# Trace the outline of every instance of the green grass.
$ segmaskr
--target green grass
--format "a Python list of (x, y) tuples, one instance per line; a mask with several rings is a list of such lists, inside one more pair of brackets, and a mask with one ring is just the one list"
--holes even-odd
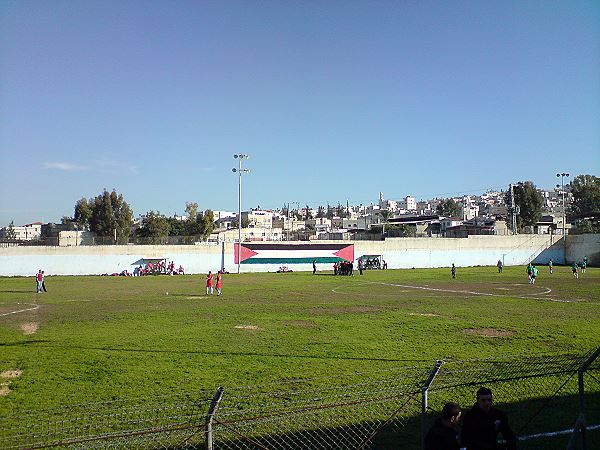
[[(0, 413), (8, 414), (55, 407), (59, 405), (165, 394), (226, 386), (254, 385), (301, 377), (323, 377), (343, 373), (375, 371), (399, 366), (407, 361), (423, 362), (443, 358), (462, 359), (564, 353), (581, 354), (600, 344), (600, 269), (591, 268), (576, 281), (567, 267), (557, 267), (552, 276), (542, 267), (537, 286), (528, 286), (524, 267), (506, 268), (501, 276), (494, 268), (458, 268), (458, 280), (451, 280), (449, 269), (366, 271), (364, 276), (335, 277), (327, 273), (305, 273), (224, 275), (224, 296), (205, 297), (203, 276), (166, 276), (133, 278), (111, 277), (48, 277), (48, 293), (35, 294), (33, 278), (0, 278), (0, 314), (39, 305), (35, 311), (0, 316), (0, 372), (18, 368), (24, 373), (10, 382), (11, 393), (0, 397)], [(489, 337), (465, 333), (466, 329), (491, 329), (503, 331), (504, 337)], [(20, 326), (29, 323), (39, 324), (35, 334), (25, 335)], [(435, 290), (417, 289), (398, 285), (427, 287)], [(259, 329), (245, 329), (238, 326), (253, 326)]]

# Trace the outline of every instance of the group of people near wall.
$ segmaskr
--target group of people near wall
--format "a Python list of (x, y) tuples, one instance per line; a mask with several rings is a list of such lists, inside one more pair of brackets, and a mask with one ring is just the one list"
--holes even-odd
[[(476, 393), (476, 403), (469, 409), (465, 413), (462, 421), (462, 408), (456, 403), (452, 402), (446, 403), (439, 416), (425, 437), (425, 450), (517, 450), (517, 438), (509, 424), (507, 414), (493, 406), (492, 391), (485, 387), (481, 387)], [(462, 429), (457, 430), (462, 422)]]
[(168, 265), (165, 259), (156, 263), (149, 262), (144, 265), (140, 265), (134, 269), (133, 276), (157, 275), (157, 274), (176, 275), (185, 275), (185, 270), (181, 264), (178, 269), (175, 269), (175, 264), (172, 260)]
[(339, 275), (352, 276), (354, 267), (353, 266), (353, 262), (349, 261), (340, 261), (335, 263), (334, 262), (333, 269), (334, 271), (334, 275)]

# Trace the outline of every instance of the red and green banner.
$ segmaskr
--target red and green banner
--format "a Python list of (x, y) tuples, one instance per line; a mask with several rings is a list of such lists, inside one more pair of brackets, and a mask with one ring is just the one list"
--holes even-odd
[[(341, 261), (354, 261), (354, 244), (308, 244), (260, 243), (242, 243), (240, 251), (240, 264), (303, 264), (315, 262), (318, 263), (333, 263)], [(239, 244), (234, 244), (234, 263), (238, 265), (238, 248)]]

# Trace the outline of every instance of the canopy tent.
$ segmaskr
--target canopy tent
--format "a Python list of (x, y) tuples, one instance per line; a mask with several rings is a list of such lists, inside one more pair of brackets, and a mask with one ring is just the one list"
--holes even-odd
[(363, 255), (358, 258), (359, 259), (364, 259), (362, 260), (371, 259), (375, 259), (382, 258), (383, 255)]
[(383, 255), (372, 255), (363, 255), (358, 258), (363, 264), (363, 269), (379, 269), (387, 267), (383, 259)]
[(146, 265), (149, 263), (156, 264), (156, 263), (164, 261), (166, 263), (169, 259), (165, 257), (159, 258), (161, 257), (157, 258), (142, 258), (132, 263), (131, 265), (139, 266), (140, 265)]

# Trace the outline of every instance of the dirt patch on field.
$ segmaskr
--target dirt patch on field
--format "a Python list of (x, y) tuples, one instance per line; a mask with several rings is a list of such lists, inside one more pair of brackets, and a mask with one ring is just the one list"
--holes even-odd
[(0, 383), (0, 397), (4, 397), (8, 395), (11, 391), (8, 384)]
[(287, 321), (283, 322), (284, 325), (302, 328), (317, 328), (317, 324), (315, 322), (307, 320), (294, 320), (292, 321)]
[(259, 330), (259, 328), (258, 326), (250, 325), (237, 325), (233, 328), (247, 330)]
[(504, 330), (488, 328), (477, 328), (473, 329), (467, 329), (463, 330), (465, 334), (478, 336), (485, 337), (510, 337), (515, 335), (516, 333), (513, 331)]
[(36, 333), (39, 328), (39, 324), (34, 322), (30, 322), (32, 323), (25, 323), (20, 325), (20, 328), (24, 335), (31, 335), (35, 333)]
[(0, 378), (5, 379), (10, 379), (19, 378), (23, 373), (24, 372), (20, 369), (10, 369), (0, 373)]
[(312, 312), (317, 315), (322, 314), (346, 314), (369, 313), (377, 313), (382, 312), (382, 308), (370, 306), (352, 306), (350, 307), (346, 307), (330, 308), (313, 310)]
[(408, 315), (415, 316), (432, 317), (439, 317), (439, 314), (429, 313), (408, 313)]

